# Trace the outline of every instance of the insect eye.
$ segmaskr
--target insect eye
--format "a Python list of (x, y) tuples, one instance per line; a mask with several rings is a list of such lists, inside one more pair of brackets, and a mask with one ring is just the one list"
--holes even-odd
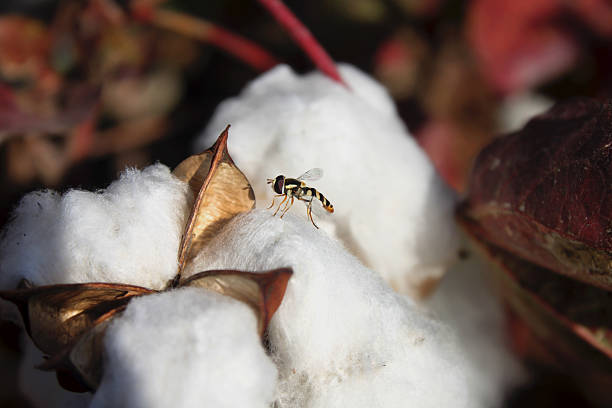
[(276, 180), (274, 184), (274, 191), (279, 194), (282, 194), (284, 183), (284, 176), (280, 175), (276, 177)]

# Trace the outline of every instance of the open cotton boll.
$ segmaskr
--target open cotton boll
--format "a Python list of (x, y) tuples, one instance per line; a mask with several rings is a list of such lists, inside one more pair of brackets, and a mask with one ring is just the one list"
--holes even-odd
[[(254, 187), (259, 209), (268, 206), (274, 193), (265, 180), (281, 174), (295, 178), (310, 168), (321, 167), (325, 173), (321, 181), (307, 182), (326, 196), (335, 207), (335, 213), (327, 217), (315, 217), (315, 221), (326, 231), (340, 239), (349, 250), (381, 275), (397, 289), (414, 293), (422, 286), (440, 277), (448, 264), (455, 259), (457, 240), (452, 214), (454, 198), (435, 171), (425, 154), (409, 134), (397, 114), (392, 100), (381, 86), (365, 74), (348, 65), (341, 65), (340, 71), (348, 89), (318, 73), (298, 77), (286, 65), (275, 68), (254, 81), (239, 96), (221, 104), (198, 142), (199, 149), (209, 146), (227, 124), (231, 124), (229, 151), (237, 165), (246, 175)], [(291, 211), (305, 218), (306, 212), (303, 203), (297, 202)]]
[(71, 190), (62, 195), (53, 191), (40, 191), (31, 193), (23, 197), (3, 235), (0, 247), (0, 288), (14, 289), (21, 278), (27, 278), (36, 285), (81, 282), (114, 282), (139, 285), (155, 289), (161, 288), (177, 272), (177, 253), (191, 198), (187, 184), (174, 177), (166, 166), (157, 163), (142, 170), (128, 169), (105, 190), (94, 192)]
[(258, 334), (255, 314), (247, 305), (228, 297), (206, 290), (194, 288), (187, 288), (134, 299), (123, 314), (111, 323), (105, 337), (106, 365), (102, 382), (91, 403), (92, 408), (112, 407), (151, 408), (181, 407), (258, 408), (269, 407), (273, 399), (277, 374), (274, 364), (266, 354)]
[(510, 350), (505, 328), (505, 317), (498, 297), (494, 296), (487, 274), (487, 267), (477, 252), (473, 252), (469, 258), (454, 265), (441, 282), (435, 293), (427, 301), (425, 305), (443, 321), (451, 326), (459, 336), (460, 346), (471, 362), (471, 369), (467, 371), (467, 376), (474, 399), (478, 399), (479, 406), (488, 407), (502, 407), (503, 397), (514, 387), (526, 379), (526, 373), (517, 358)]
[(270, 211), (255, 210), (234, 217), (194, 260), (186, 271), (186, 275), (205, 270), (226, 268), (255, 271), (291, 266), (294, 272), (290, 280), (282, 303), (271, 321), (268, 332), (270, 348), (280, 373), (276, 406), (305, 408), (326, 407), (473, 407), (464, 374), (466, 362), (462, 357), (451, 332), (443, 325), (423, 314), (411, 300), (394, 292), (380, 277), (343, 249), (341, 245), (303, 219), (289, 214), (282, 219), (272, 216)]

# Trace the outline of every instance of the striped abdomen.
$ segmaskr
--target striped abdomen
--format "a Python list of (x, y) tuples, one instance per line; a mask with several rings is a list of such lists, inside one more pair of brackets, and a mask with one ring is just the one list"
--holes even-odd
[(319, 192), (314, 188), (303, 186), (305, 187), (300, 187), (297, 195), (298, 199), (305, 201), (310, 201), (314, 198), (319, 199), (323, 206), (328, 212), (333, 213), (334, 209), (333, 205), (324, 197), (324, 195)]

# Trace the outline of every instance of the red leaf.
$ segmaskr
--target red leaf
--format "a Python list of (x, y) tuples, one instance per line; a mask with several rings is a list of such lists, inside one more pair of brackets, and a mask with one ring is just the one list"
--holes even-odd
[(478, 157), (472, 174), (468, 198), (459, 209), (459, 219), (471, 233), (522, 258), (554, 271), (612, 291), (612, 100), (601, 102), (590, 99), (579, 99), (558, 106), (529, 122), (523, 130), (499, 139), (485, 148)]
[(519, 352), (538, 364), (553, 368), (573, 377), (589, 399), (601, 406), (609, 406), (612, 402), (612, 395), (609, 390), (612, 385), (612, 293), (601, 289), (577, 282), (515, 257), (504, 251), (489, 245), (482, 246), (498, 267), (492, 269), (494, 276), (498, 282), (503, 296), (513, 310), (511, 317), (512, 333)]
[(467, 35), (481, 66), (483, 73), (494, 89), (504, 93), (527, 88), (549, 79), (569, 68), (575, 61), (578, 51), (573, 39), (560, 28), (555, 25), (555, 21), (562, 10), (563, 2), (556, 0), (536, 0), (527, 2), (510, 0), (477, 0), (470, 3), (468, 12)]

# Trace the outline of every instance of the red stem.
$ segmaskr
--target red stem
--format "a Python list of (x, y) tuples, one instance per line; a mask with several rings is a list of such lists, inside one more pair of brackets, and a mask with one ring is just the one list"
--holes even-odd
[(278, 60), (262, 48), (255, 44), (219, 26), (214, 25), (211, 29), (208, 40), (212, 44), (223, 49), (244, 61), (257, 70), (262, 72), (267, 70), (278, 64)]
[(318, 69), (330, 78), (345, 86), (347, 86), (341, 77), (334, 62), (313, 36), (306, 26), (303, 25), (283, 2), (279, 0), (258, 0), (273, 16), (277, 21), (282, 26), (288, 31), (290, 35), (315, 64)]
[(164, 28), (198, 40), (212, 44), (243, 61), (258, 71), (265, 71), (278, 64), (278, 59), (253, 42), (207, 21), (181, 13), (165, 9), (160, 9), (140, 7), (139, 8), (133, 7), (133, 14), (138, 18), (146, 21), (156, 26)]

